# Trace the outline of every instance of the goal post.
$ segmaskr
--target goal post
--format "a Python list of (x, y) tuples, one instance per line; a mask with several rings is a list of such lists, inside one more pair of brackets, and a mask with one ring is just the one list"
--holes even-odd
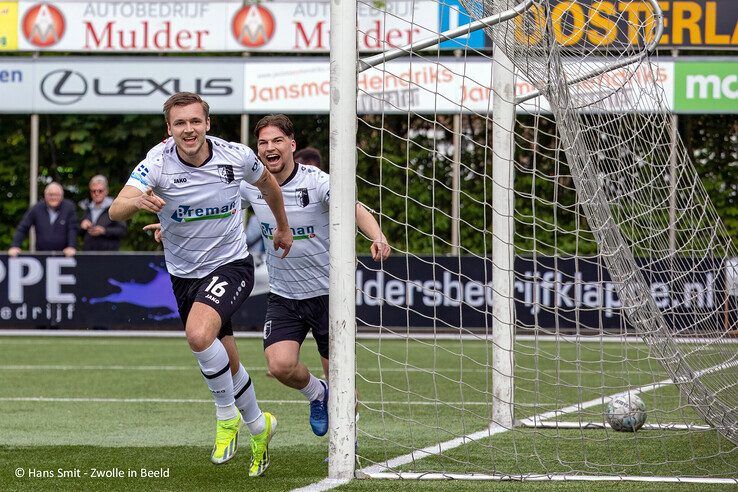
[[(359, 1), (363, 14), (417, 35), (408, 46), (392, 46), (388, 33), (356, 23), (357, 3), (331, 2), (331, 262), (330, 479), (347, 480), (354, 476), (380, 478), (527, 480), (623, 480), (738, 484), (738, 343), (728, 335), (738, 321), (728, 270), (738, 254), (681, 142), (676, 141), (659, 79), (663, 69), (649, 58), (664, 28), (658, 0), (623, 0), (621, 9), (609, 8), (610, 2), (539, 0), (414, 0), (405, 9), (392, 2)], [(376, 216), (393, 249), (392, 259), (378, 263), (356, 259), (356, 247), (369, 244), (355, 231), (354, 202), (361, 201)], [(624, 395), (637, 395), (646, 403), (647, 423), (637, 433), (614, 432), (606, 414), (607, 405)], [(470, 16), (469, 24), (441, 32), (426, 12), (434, 8)], [(384, 47), (380, 54), (357, 54), (356, 34)], [(470, 33), (479, 31), (492, 41), (493, 51), (469, 45)], [(438, 44), (461, 39), (461, 55), (445, 56)], [(359, 390), (360, 423), (354, 421), (354, 390)]]
[(500, 48), (494, 47), (492, 63), (492, 166), (493, 170), (492, 183), (492, 227), (493, 233), (492, 248), (493, 315), (492, 332), (492, 389), (493, 393), (492, 408), (492, 425), (510, 429), (514, 424), (514, 352), (513, 348), (515, 332), (514, 303), (513, 291), (514, 285), (514, 164), (515, 88), (514, 64)]
[(355, 300), (356, 157), (356, 2), (352, 0), (331, 1), (330, 108), (330, 187), (332, 191), (330, 205), (330, 230), (329, 341), (329, 456), (329, 479), (348, 480), (354, 476), (356, 423), (354, 415), (355, 399)]

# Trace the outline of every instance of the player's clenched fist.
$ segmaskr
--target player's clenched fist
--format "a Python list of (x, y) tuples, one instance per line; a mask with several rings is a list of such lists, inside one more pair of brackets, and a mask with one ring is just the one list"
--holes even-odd
[(146, 210), (154, 213), (158, 213), (162, 209), (165, 204), (165, 201), (155, 194), (153, 192), (152, 188), (150, 187), (141, 195), (136, 199), (135, 204), (138, 209)]

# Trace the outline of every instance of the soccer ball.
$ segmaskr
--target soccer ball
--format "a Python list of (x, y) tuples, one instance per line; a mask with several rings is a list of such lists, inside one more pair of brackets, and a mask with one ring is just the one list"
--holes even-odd
[(636, 394), (632, 393), (621, 395), (612, 399), (607, 406), (605, 417), (613, 430), (625, 432), (634, 432), (641, 428), (645, 422), (647, 417), (645, 404)]

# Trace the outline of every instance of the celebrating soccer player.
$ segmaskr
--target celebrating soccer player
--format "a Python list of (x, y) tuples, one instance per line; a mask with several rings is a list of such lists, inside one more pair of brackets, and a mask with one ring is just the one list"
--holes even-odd
[[(279, 114), (263, 117), (254, 127), (259, 157), (280, 185), (295, 242), (289, 258), (279, 262), (277, 249), (267, 246), (267, 259), (270, 287), (263, 341), (269, 370), (280, 382), (301, 392), (310, 403), (310, 424), (314, 433), (319, 436), (325, 435), (328, 429), (328, 416), (327, 412), (328, 390), (325, 381), (315, 377), (299, 359), (300, 348), (308, 332), (312, 331), (322, 360), (324, 373), (328, 374), (329, 325), (328, 319), (329, 263), (329, 176), (318, 168), (294, 162), (293, 153), (296, 147), (293, 125), (287, 116)], [(257, 188), (244, 181), (240, 186), (241, 198), (251, 206), (262, 227), (262, 233), (267, 244), (279, 230), (281, 224)], [(390, 248), (376, 220), (362, 205), (356, 204), (356, 219), (358, 227), (372, 240), (371, 253), (374, 260), (379, 261), (390, 256)]]
[(163, 104), (169, 139), (151, 149), (144, 160), (137, 166), (109, 210), (111, 220), (126, 221), (140, 209), (156, 213), (160, 221), (167, 267), (188, 341), (215, 402), (217, 422), (215, 444), (210, 458), (216, 465), (232, 459), (237, 449), (239, 428), (244, 420), (251, 434), (252, 456), (248, 476), (261, 476), (270, 464), (268, 446), (278, 423), (274, 416), (260, 410), (250, 377), (240, 363), (231, 324), (231, 317), (249, 295), (253, 287), (254, 267), (242, 229), (242, 215), (238, 186), (244, 182), (258, 190), (266, 207), (274, 217), (271, 252), (282, 258), (288, 254), (293, 241), (279, 185), (249, 147), (206, 135), (210, 128), (209, 107), (197, 94), (182, 92), (171, 97)]

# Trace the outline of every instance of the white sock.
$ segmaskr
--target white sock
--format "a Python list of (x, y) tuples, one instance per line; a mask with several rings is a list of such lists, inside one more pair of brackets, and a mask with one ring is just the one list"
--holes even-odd
[(208, 348), (200, 352), (193, 352), (197, 360), (206, 383), (210, 390), (216, 406), (216, 416), (218, 420), (225, 420), (233, 418), (238, 415), (238, 410), (235, 405), (232, 376), (227, 352), (220, 340), (216, 339)]
[(233, 377), (233, 388), (236, 407), (239, 409), (246, 423), (252, 422), (258, 419), (262, 414), (257, 401), (255, 394), (254, 386), (251, 379), (242, 364), (239, 364), (239, 368), (237, 372)]
[(309, 401), (317, 400), (323, 398), (325, 391), (324, 382), (314, 376), (310, 373), (310, 378), (307, 386), (299, 390)]
[(260, 412), (260, 415), (254, 420), (250, 422), (246, 422), (247, 428), (248, 426), (249, 432), (253, 435), (257, 435), (263, 432), (266, 428), (266, 420), (264, 414)]

